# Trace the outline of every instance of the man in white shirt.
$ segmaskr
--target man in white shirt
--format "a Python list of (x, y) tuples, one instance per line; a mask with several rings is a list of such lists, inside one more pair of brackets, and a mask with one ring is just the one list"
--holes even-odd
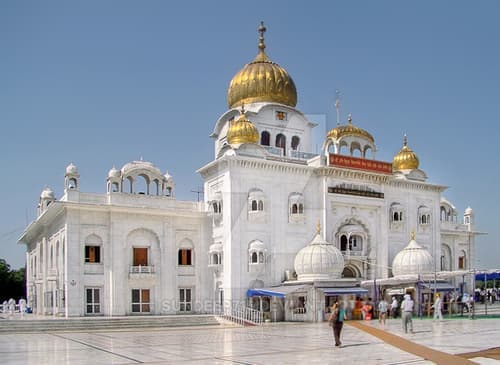
[(437, 319), (442, 320), (442, 312), (441, 308), (442, 304), (440, 296), (440, 294), (436, 292), (434, 304), (433, 303), (432, 307), (434, 310), (434, 314), (433, 319), (435, 320)]
[(398, 302), (396, 298), (397, 297), (392, 297), (392, 302), (390, 307), (391, 311), (391, 314), (393, 318), (397, 318), (398, 310)]
[(403, 328), (406, 334), (407, 332), (408, 334), (408, 328), (412, 334), (413, 332), (413, 328), (412, 317), (414, 305), (414, 303), (409, 294), (405, 294), (404, 299), (401, 304), (402, 320)]

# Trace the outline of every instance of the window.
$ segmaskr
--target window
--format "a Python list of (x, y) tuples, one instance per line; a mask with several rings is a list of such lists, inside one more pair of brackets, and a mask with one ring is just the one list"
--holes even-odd
[(268, 146), (270, 146), (270, 133), (266, 131), (263, 131), (261, 134), (261, 145)]
[(172, 195), (172, 188), (170, 187), (166, 187), (165, 192), (165, 196), (171, 197), (170, 196)]
[(148, 248), (146, 247), (134, 247), (133, 250), (133, 266), (148, 266)]
[(114, 192), (119, 192), (119, 184), (117, 182), (113, 182), (112, 184), (111, 182), (111, 192), (116, 193)]
[(251, 261), (249, 262), (254, 263), (258, 263), (258, 256), (257, 252), (253, 252), (251, 255)]
[(150, 306), (150, 290), (148, 289), (132, 289), (132, 312), (135, 313), (149, 313), (151, 309)]
[(300, 138), (297, 136), (293, 136), (291, 142), (291, 146), (292, 150), (297, 150), (300, 143)]
[(255, 240), (256, 241), (252, 241), (249, 245), (249, 264), (253, 265), (258, 264), (264, 264), (265, 262), (265, 254), (266, 250), (264, 245), (261, 241)]
[(282, 111), (276, 111), (275, 114), (276, 120), (282, 121), (286, 121), (287, 119), (287, 113)]
[(251, 211), (263, 211), (264, 209), (263, 201), (261, 200), (252, 200), (251, 205)]
[(100, 257), (100, 246), (85, 246), (85, 263), (99, 263), (101, 262)]
[(178, 252), (178, 265), (184, 265), (191, 266), (192, 264), (192, 250), (190, 249), (180, 249)]
[(77, 182), (75, 178), (71, 178), (70, 180), (69, 178), (68, 184), (68, 188), (71, 189), (76, 189), (77, 187)]
[(86, 288), (86, 300), (85, 298), (86, 304), (86, 314), (97, 314), (101, 313), (100, 296), (100, 289), (98, 288)]
[(191, 289), (189, 288), (180, 288), (179, 291), (179, 295), (180, 311), (183, 312), (190, 312), (191, 310), (192, 304), (192, 300)]
[(286, 136), (282, 134), (278, 134), (276, 137), (276, 139), (275, 146), (282, 149), (283, 151), (283, 155), (286, 155)]

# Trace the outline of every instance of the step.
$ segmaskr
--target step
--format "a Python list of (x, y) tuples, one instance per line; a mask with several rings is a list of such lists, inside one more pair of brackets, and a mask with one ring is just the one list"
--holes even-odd
[(23, 318), (15, 319), (0, 319), (0, 333), (21, 332), (50, 331), (63, 331), (86, 330), (109, 329), (146, 328), (190, 327), (203, 326), (220, 326), (220, 322), (212, 315), (170, 315), (172, 316), (138, 317), (108, 317), (74, 318), (34, 319)]

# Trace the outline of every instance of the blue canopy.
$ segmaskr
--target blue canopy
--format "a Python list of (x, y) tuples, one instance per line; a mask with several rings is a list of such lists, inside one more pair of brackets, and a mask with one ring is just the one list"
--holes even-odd
[(291, 285), (289, 286), (283, 286), (263, 288), (256, 288), (247, 290), (247, 297), (260, 296), (272, 296), (280, 298), (285, 298), (286, 295), (305, 288), (305, 285)]
[(341, 287), (339, 288), (335, 287), (332, 287), (328, 288), (321, 288), (325, 295), (330, 296), (336, 295), (351, 294), (356, 294), (363, 295), (368, 293), (368, 290), (360, 287)]
[(499, 280), (500, 278), (500, 272), (493, 272), (489, 273), (476, 273), (475, 278), (475, 280), (484, 281), (486, 276), (486, 280)]

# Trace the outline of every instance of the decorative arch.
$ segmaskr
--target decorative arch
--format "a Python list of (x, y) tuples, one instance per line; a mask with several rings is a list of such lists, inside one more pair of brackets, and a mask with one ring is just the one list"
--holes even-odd
[(442, 243), (441, 247), (440, 268), (441, 271), (451, 271), (452, 269), (452, 251), (449, 245), (444, 243)]
[[(332, 241), (341, 252), (356, 255), (366, 256), (371, 247), (371, 237), (370, 232), (366, 224), (361, 221), (350, 216), (346, 216), (338, 222), (332, 231)], [(356, 248), (354, 245), (356, 242)], [(344, 244), (344, 247), (341, 245)]]
[(357, 278), (361, 277), (361, 273), (359, 269), (355, 265), (349, 264), (347, 264), (344, 268), (343, 272), (342, 273), (342, 278)]

